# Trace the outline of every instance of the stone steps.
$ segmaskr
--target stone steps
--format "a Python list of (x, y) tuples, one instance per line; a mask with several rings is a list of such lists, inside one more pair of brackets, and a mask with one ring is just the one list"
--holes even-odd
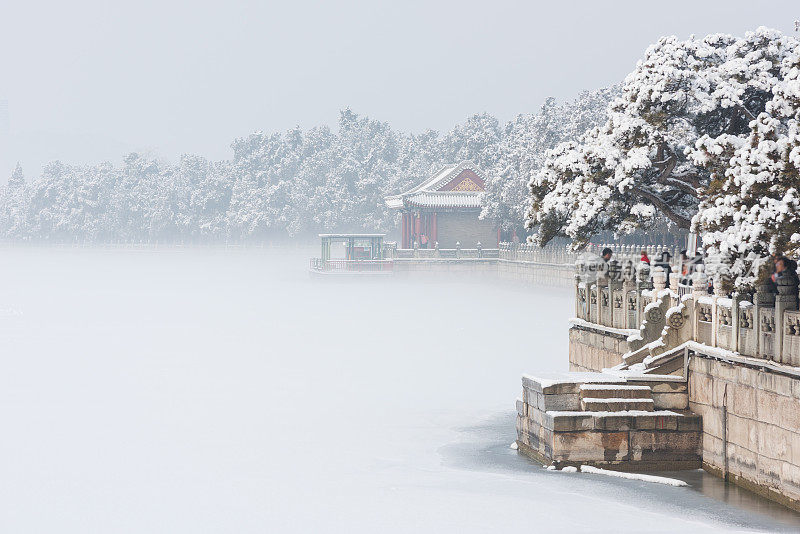
[(659, 380), (655, 377), (625, 376), (603, 373), (550, 373), (545, 375), (523, 377), (523, 397), (517, 401), (517, 443), (521, 452), (544, 463), (562, 466), (587, 464), (626, 470), (656, 470), (695, 469), (700, 467), (701, 418), (686, 411), (678, 412), (665, 409), (665, 404), (682, 406), (687, 386), (671, 377)]
[(580, 386), (581, 398), (604, 399), (604, 398), (627, 399), (652, 399), (652, 390), (649, 386), (643, 385), (618, 385), (596, 384), (584, 384)]
[(587, 398), (585, 397), (581, 399), (581, 407), (583, 411), (594, 412), (610, 412), (639, 411), (650, 412), (654, 411), (654, 403), (652, 398)]

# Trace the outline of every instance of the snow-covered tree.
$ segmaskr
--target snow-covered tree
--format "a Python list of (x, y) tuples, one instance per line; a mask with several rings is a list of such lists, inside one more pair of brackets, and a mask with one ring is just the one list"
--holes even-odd
[(674, 37), (665, 37), (649, 48), (624, 83), (621, 96), (609, 105), (607, 122), (601, 127), (590, 131), (578, 141), (560, 145), (550, 153), (542, 171), (531, 182), (532, 199), (527, 225), (538, 227), (537, 241), (542, 244), (559, 235), (571, 237), (576, 248), (582, 246), (596, 233), (607, 230), (626, 232), (665, 223), (680, 228), (688, 228), (704, 190), (709, 184), (711, 172), (694, 158), (698, 140), (735, 137), (743, 139), (749, 135), (748, 123), (764, 111), (780, 75), (781, 64), (797, 41), (776, 31), (761, 28), (740, 38), (721, 34), (682, 41)]
[(575, 100), (559, 105), (554, 98), (547, 98), (539, 113), (520, 115), (506, 125), (499, 147), (495, 165), (486, 169), (487, 190), (484, 196), (481, 217), (493, 220), (505, 230), (522, 229), (525, 211), (529, 204), (529, 183), (533, 176), (539, 172), (545, 160), (546, 153), (560, 143), (570, 140), (576, 140), (586, 131), (603, 123), (606, 119), (606, 109), (611, 99), (619, 94), (619, 86), (581, 93)]
[(773, 98), (766, 106), (766, 110), (749, 123), (750, 135), (745, 139), (730, 135), (713, 138), (707, 136), (697, 141), (697, 149), (693, 154), (695, 161), (709, 170), (712, 180), (694, 221), (695, 228), (702, 234), (703, 243), (711, 253), (723, 258), (730, 276), (723, 278), (724, 289), (752, 290), (755, 284), (769, 274), (771, 266), (767, 259), (773, 254), (784, 254), (796, 257), (800, 251), (800, 44), (795, 43), (794, 50), (783, 60), (777, 82), (772, 87)]
[(0, 229), (1, 235), (7, 238), (26, 238), (28, 233), (27, 222), (28, 190), (21, 165), (18, 162), (7, 184), (0, 192)]

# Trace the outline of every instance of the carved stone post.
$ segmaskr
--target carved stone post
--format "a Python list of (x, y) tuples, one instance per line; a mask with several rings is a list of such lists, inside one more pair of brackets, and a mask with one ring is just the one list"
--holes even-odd
[(775, 297), (775, 360), (786, 364), (797, 365), (789, 358), (784, 358), (783, 351), (783, 340), (785, 331), (784, 326), (784, 312), (788, 310), (798, 310), (798, 286), (795, 278), (783, 277), (776, 280), (777, 293)]
[(739, 317), (740, 309), (739, 304), (742, 299), (738, 293), (734, 293), (732, 300), (731, 312), (732, 328), (732, 337), (733, 337), (731, 345), (733, 351), (738, 352), (739, 350)]
[(666, 274), (663, 268), (659, 266), (656, 266), (653, 272), (652, 280), (655, 294), (666, 288)]
[(575, 265), (574, 283), (575, 285), (575, 316), (582, 319), (587, 320), (584, 311), (584, 303), (581, 297), (581, 279), (583, 263), (581, 260), (576, 260)]
[(756, 334), (756, 354), (761, 357), (768, 358), (773, 355), (767, 354), (766, 347), (763, 346), (762, 325), (762, 317), (764, 308), (774, 308), (776, 300), (776, 296), (774, 292), (772, 284), (759, 284), (756, 289), (756, 293), (754, 299), (754, 331)]
[(623, 303), (625, 308), (623, 328), (636, 328), (638, 325), (638, 310), (635, 320), (631, 324), (630, 313), (635, 310), (638, 302), (635, 263), (628, 258), (623, 267), (622, 282)]
[(636, 307), (637, 323), (641, 321), (642, 313), (642, 291), (648, 289), (652, 289), (652, 284), (650, 278), (650, 273), (651, 269), (648, 264), (641, 262), (638, 264), (637, 277), (638, 280), (637, 285), (637, 300)]
[(692, 322), (692, 338), (699, 342), (698, 325), (699, 301), (700, 297), (708, 296), (707, 285), (707, 278), (701, 267), (699, 267), (692, 275), (692, 311), (690, 315)]
[(608, 274), (606, 270), (604, 270), (598, 274), (597, 281), (597, 324), (608, 326), (604, 324), (603, 317), (610, 305), (610, 298), (605, 298), (609, 291)]

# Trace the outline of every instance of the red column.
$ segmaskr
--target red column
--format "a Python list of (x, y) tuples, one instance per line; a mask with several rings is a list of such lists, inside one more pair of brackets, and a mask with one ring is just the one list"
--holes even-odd
[(408, 213), (403, 211), (402, 216), (402, 225), (401, 244), (401, 248), (406, 249), (404, 248), (408, 248)]
[(432, 221), (432, 233), (431, 237), (432, 247), (438, 240), (438, 215), (435, 211), (432, 215), (433, 220)]

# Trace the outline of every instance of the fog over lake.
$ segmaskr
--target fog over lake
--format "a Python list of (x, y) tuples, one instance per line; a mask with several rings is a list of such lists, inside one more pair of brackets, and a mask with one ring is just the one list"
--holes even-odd
[(317, 250), (130, 249), (4, 248), (0, 254), (0, 341), (3, 347), (0, 385), (0, 531), (9, 532), (548, 532), (568, 522), (573, 532), (634, 531), (794, 530), (800, 526), (795, 514), (696, 472), (673, 474), (691, 482), (688, 489), (581, 473), (550, 472), (508, 448), (515, 438), (514, 405), (523, 372), (567, 369), (567, 319), (573, 315), (572, 290), (508, 286), (489, 278), (310, 279), (307, 260)]

